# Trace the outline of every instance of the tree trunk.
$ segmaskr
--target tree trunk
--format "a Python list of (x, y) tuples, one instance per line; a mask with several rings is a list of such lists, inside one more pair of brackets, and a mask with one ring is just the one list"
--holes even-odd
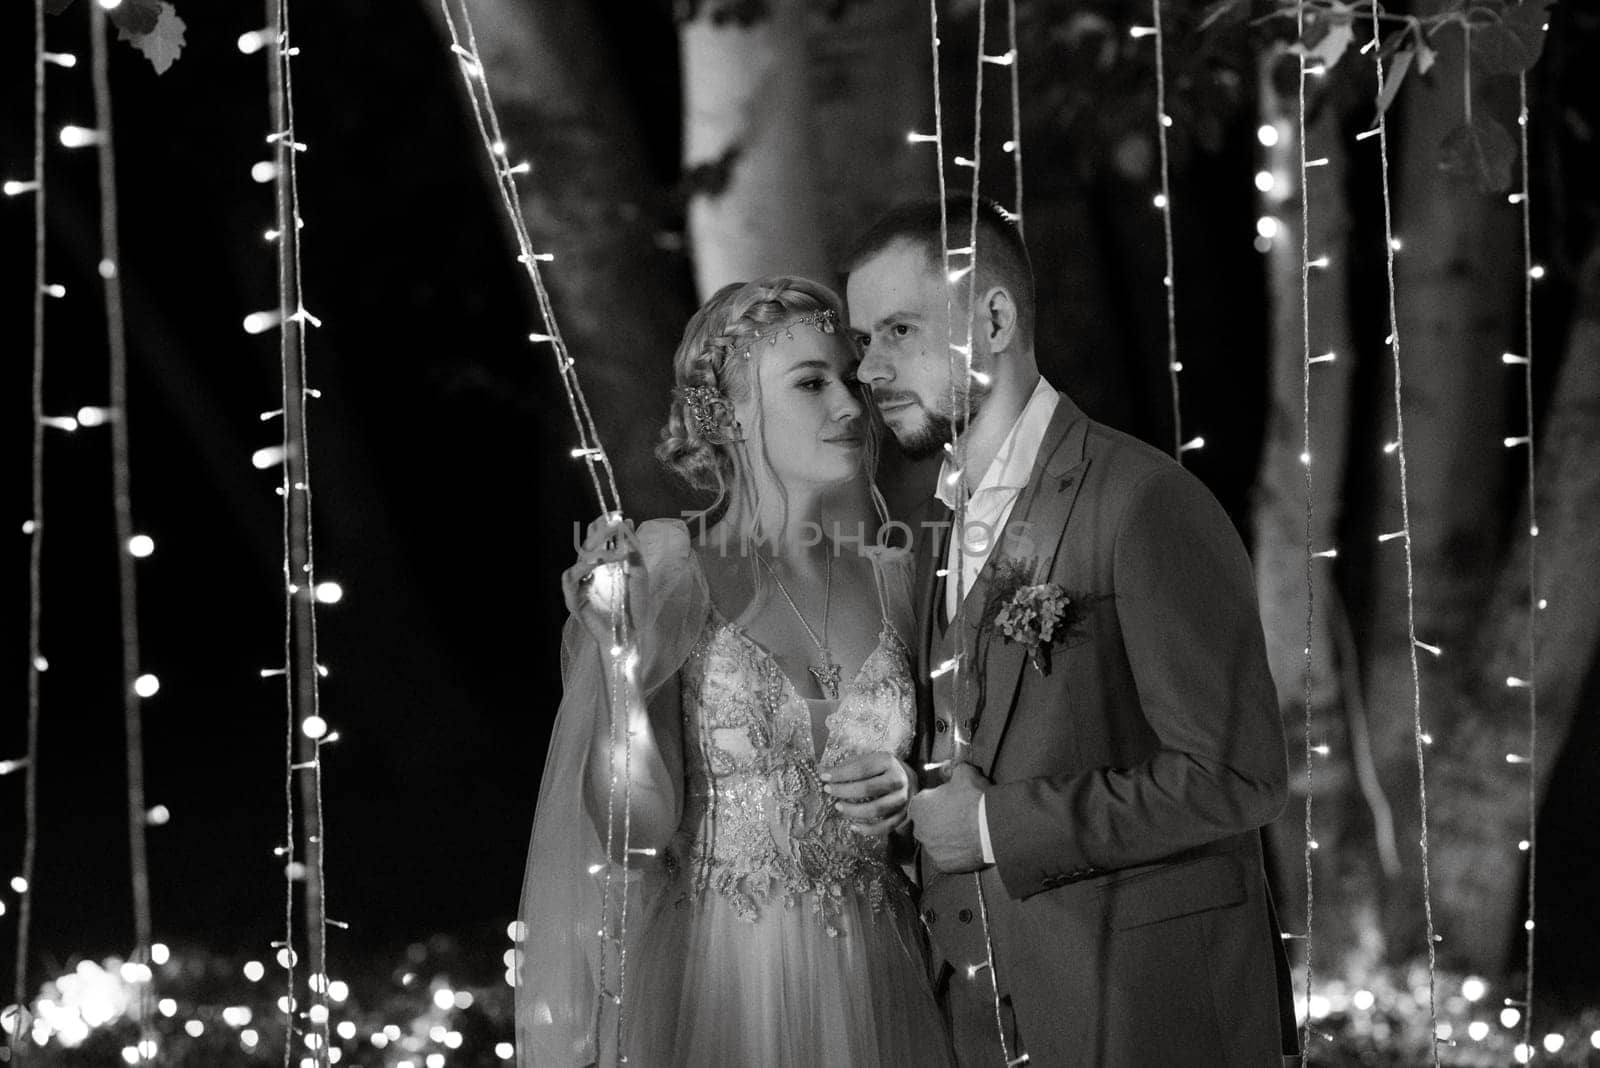
[(811, 95), (807, 46), (807, 0), (773, 0), (767, 13), (745, 25), (720, 16), (720, 7), (705, 4), (680, 28), (685, 122), (685, 172), (691, 176), (688, 219), (697, 288), (703, 300), (723, 284), (777, 274), (796, 274), (819, 279), (831, 277), (831, 264), (819, 220), (821, 203), (810, 131)]
[[(1509, 346), (1517, 316), (1517, 212), (1504, 199), (1455, 184), (1439, 172), (1440, 147), (1447, 134), (1465, 121), (1462, 81), (1464, 52), (1460, 38), (1443, 40), (1430, 82), (1407, 85), (1400, 101), (1403, 113), (1392, 185), (1395, 207), (1395, 292), (1400, 339), (1416, 639), (1444, 652), (1418, 651), (1423, 730), (1442, 733), (1455, 711), (1441, 699), (1464, 664), (1476, 620), (1493, 584), (1501, 528), (1484, 517), (1504, 513), (1506, 371), (1498, 357)], [(1395, 801), (1403, 867), (1388, 887), (1384, 927), (1399, 960), (1424, 950), (1419, 801), (1404, 544), (1394, 539), (1375, 551), (1373, 622), (1366, 632), (1367, 691), (1382, 784)], [(1379, 533), (1402, 529), (1398, 455), (1382, 465), (1376, 509)], [(1384, 374), (1375, 403), (1387, 416), (1387, 440), (1394, 438), (1392, 377)], [(1437, 746), (1426, 753), (1429, 765), (1441, 773), (1461, 753)], [(1457, 847), (1449, 839), (1435, 834), (1429, 843), (1435, 860)], [(1448, 886), (1433, 886), (1435, 904), (1450, 892)], [(1446, 804), (1449, 798), (1434, 791), (1434, 802)]]
[[(1312, 356), (1335, 352), (1337, 359), (1311, 367), (1311, 512), (1308, 532), (1303, 379), (1301, 202), (1295, 96), (1280, 96), (1271, 73), (1278, 64), (1296, 62), (1280, 51), (1261, 60), (1261, 122), (1279, 131), (1277, 144), (1263, 150), (1262, 165), (1276, 180), (1262, 202), (1262, 214), (1278, 218), (1282, 227), (1268, 252), (1268, 291), (1272, 309), (1267, 430), (1254, 492), (1253, 525), (1257, 583), (1269, 658), (1289, 741), (1294, 801), (1272, 831), (1275, 883), (1284, 924), (1291, 932), (1306, 933), (1305, 827), (1307, 537), (1314, 552), (1335, 548), (1341, 520), (1354, 360), (1348, 302), (1335, 274), (1311, 272), (1308, 329)], [(1376, 880), (1371, 824), (1365, 815), (1346, 717), (1346, 699), (1360, 696), (1342, 691), (1337, 626), (1343, 619), (1332, 559), (1317, 558), (1311, 566), (1311, 744), (1329, 746), (1328, 758), (1315, 758), (1310, 818), (1318, 847), (1312, 932), (1316, 962), (1339, 961), (1344, 968), (1372, 925), (1365, 910)], [(1310, 170), (1309, 256), (1328, 255), (1332, 264), (1348, 264), (1350, 210), (1344, 194), (1348, 163), (1341, 127), (1344, 117), (1331, 95), (1307, 114), (1307, 158), (1328, 158), (1327, 166)]]
[(1525, 902), (1520, 894), (1527, 856), (1517, 847), (1529, 832), (1529, 765), (1507, 762), (1507, 754), (1529, 755), (1527, 689), (1508, 687), (1507, 678), (1529, 679), (1529, 553), (1537, 543), (1538, 592), (1548, 605), (1537, 617), (1537, 749), (1532, 767), (1535, 797), (1541, 799), (1578, 709), (1582, 688), (1600, 646), (1600, 601), (1579, 584), (1600, 573), (1600, 468), (1593, 460), (1600, 452), (1600, 248), (1595, 248), (1583, 268), (1574, 316), (1545, 424), (1537, 440), (1538, 537), (1533, 539), (1525, 506), (1520, 512), (1519, 533), (1485, 610), (1481, 643), (1453, 703), (1461, 713), (1442, 740), (1453, 759), (1441, 764), (1437, 778), (1440, 802), (1432, 813), (1438, 841), (1449, 846), (1436, 851), (1435, 880), (1448, 957), (1470, 968), (1492, 972), (1502, 969)]
[[(533, 172), (520, 182), (523, 209), (533, 240), (556, 256), (544, 271), (561, 327), (573, 353), (605, 447), (616, 465), (624, 508), (635, 517), (677, 513), (683, 502), (652, 457), (671, 386), (671, 355), (692, 302), (682, 259), (662, 248), (663, 208), (642, 154), (642, 138), (610, 72), (602, 34), (591, 6), (576, 0), (546, 0), (534, 6), (510, 0), (461, 0), (475, 24), (480, 56), (513, 160), (530, 159)], [(571, 440), (551, 367), (549, 414), (559, 442)], [(533, 349), (529, 359), (549, 359), (548, 351)], [(437, 4), (424, 1), (436, 19)], [(542, 329), (535, 315), (529, 331)], [(515, 255), (509, 239), (505, 255)]]

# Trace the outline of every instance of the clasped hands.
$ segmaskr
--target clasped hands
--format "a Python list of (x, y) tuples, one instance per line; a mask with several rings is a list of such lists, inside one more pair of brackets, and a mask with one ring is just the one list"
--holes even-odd
[(971, 764), (956, 764), (947, 783), (919, 791), (914, 788), (914, 776), (906, 765), (887, 752), (875, 752), (821, 771), (825, 791), (835, 799), (838, 812), (861, 834), (886, 835), (909, 823), (925, 858), (944, 873), (974, 872), (984, 866), (978, 819), (979, 802), (990, 782)]

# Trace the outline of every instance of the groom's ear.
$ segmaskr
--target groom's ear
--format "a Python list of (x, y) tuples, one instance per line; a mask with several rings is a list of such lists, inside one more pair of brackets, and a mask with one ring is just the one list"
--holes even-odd
[(984, 295), (981, 305), (984, 309), (988, 347), (991, 352), (1001, 352), (1008, 348), (1016, 338), (1018, 322), (1017, 307), (1010, 291), (1003, 285), (992, 286)]

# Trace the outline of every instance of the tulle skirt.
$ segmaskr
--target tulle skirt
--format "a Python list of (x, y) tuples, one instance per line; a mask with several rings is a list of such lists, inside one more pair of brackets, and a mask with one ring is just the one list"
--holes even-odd
[(768, 901), (754, 922), (739, 915), (726, 897), (710, 891), (693, 898), (664, 892), (630, 964), (627, 1052), (633, 1068), (724, 1066), (743, 1068), (926, 1068), (954, 1064), (947, 1029), (932, 994), (926, 952), (913, 907), (902, 888), (894, 888), (892, 906), (875, 909), (859, 894), (845, 892), (825, 922), (809, 893), (790, 905)]

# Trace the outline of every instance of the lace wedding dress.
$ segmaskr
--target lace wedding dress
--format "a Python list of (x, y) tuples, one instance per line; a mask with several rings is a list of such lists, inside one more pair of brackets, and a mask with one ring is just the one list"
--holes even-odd
[[(519, 970), (518, 1031), (523, 1065), (611, 1063), (618, 1033), (629, 1064), (802, 1068), (950, 1064), (947, 1034), (930, 990), (925, 953), (907, 881), (888, 855), (885, 839), (857, 834), (835, 811), (817, 772), (879, 749), (907, 756), (915, 720), (913, 680), (904, 635), (911, 634), (909, 560), (893, 557), (875, 560), (883, 618), (877, 644), (835, 703), (804, 698), (766, 650), (712, 605), (684, 524), (659, 520), (639, 528), (652, 594), (653, 619), (642, 622), (641, 684), (648, 694), (675, 675), (681, 700), (684, 772), (681, 820), (661, 863), (629, 880), (630, 934), (615, 941), (596, 938), (603, 888), (604, 849), (578, 795), (575, 725), (592, 727), (597, 665), (586, 680), (582, 660), (600, 662), (581, 629), (569, 624), (564, 699), (542, 786), (523, 901), (527, 937)], [(595, 1000), (605, 970), (608, 991), (626, 969), (620, 1029), (610, 999), (596, 1021)], [(813, 736), (813, 709), (827, 711), (825, 739), (819, 754)]]

